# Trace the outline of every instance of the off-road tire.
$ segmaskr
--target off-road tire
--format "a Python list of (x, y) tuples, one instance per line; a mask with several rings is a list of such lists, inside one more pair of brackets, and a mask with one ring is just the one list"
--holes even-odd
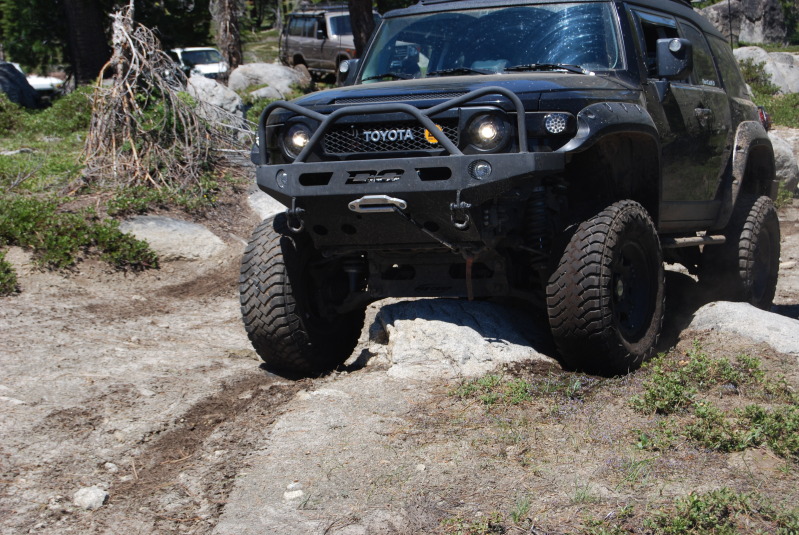
[(665, 283), (661, 249), (655, 226), (645, 209), (635, 201), (626, 200), (617, 202), (581, 223), (571, 237), (556, 268), (549, 278), (547, 286), (547, 301), (549, 322), (556, 345), (566, 365), (574, 369), (602, 375), (624, 374), (636, 368), (654, 352), (662, 327), (665, 302)]
[(702, 265), (700, 276), (702, 283), (710, 287), (714, 298), (732, 301), (747, 302), (759, 308), (767, 310), (771, 307), (776, 290), (779, 266), (780, 250), (780, 230), (778, 216), (772, 200), (766, 196), (748, 195), (740, 199), (724, 232), (727, 241), (722, 245), (706, 246), (703, 252)]
[(256, 228), (242, 258), (240, 281), (240, 298), (242, 315), (246, 331), (254, 348), (270, 370), (287, 375), (314, 375), (328, 371), (348, 358), (356, 344), (363, 325), (365, 308), (330, 318), (321, 316), (316, 305), (319, 294), (307, 272), (308, 263), (316, 253), (306, 233), (295, 234), (289, 231), (285, 213), (265, 220)]

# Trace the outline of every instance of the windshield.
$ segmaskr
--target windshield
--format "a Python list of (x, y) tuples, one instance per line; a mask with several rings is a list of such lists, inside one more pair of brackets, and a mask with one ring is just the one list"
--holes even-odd
[(195, 65), (214, 64), (222, 62), (221, 54), (216, 49), (209, 49), (205, 50), (183, 51), (182, 54), (183, 61), (188, 65)]
[[(365, 59), (361, 78), (363, 82), (384, 80), (472, 74), (490, 74), (542, 68), (557, 70), (559, 65), (576, 65), (587, 71), (615, 69), (623, 67), (617, 30), (610, 4), (604, 3), (570, 3), (540, 4), (533, 7), (517, 7), (465, 10), (386, 19), (379, 29), (374, 43)], [(563, 69), (580, 73), (579, 69)]]

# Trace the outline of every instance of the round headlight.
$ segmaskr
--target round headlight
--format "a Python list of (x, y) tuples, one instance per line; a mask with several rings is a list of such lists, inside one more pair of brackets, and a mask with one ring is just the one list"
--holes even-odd
[(295, 124), (288, 129), (283, 139), (283, 145), (288, 156), (292, 158), (296, 158), (309, 142), (311, 137), (311, 133), (308, 127), (302, 124)]
[(506, 141), (507, 135), (507, 128), (505, 122), (498, 117), (493, 115), (482, 115), (475, 119), (470, 126), (470, 137), (473, 144), (480, 149), (485, 150), (491, 150), (500, 146)]

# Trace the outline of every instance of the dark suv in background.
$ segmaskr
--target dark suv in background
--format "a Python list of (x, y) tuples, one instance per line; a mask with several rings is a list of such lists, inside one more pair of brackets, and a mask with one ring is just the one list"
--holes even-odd
[(772, 202), (776, 189), (773, 149), (726, 40), (685, 1), (470, 1), (422, 0), (418, 5), (386, 14), (362, 60), (349, 62), (348, 86), (270, 105), (260, 118), (256, 156), (258, 186), (288, 207), (286, 212), (264, 221), (256, 230), (243, 258), (240, 291), (244, 322), (253, 346), (270, 367), (290, 373), (314, 373), (337, 365), (350, 354), (361, 331), (366, 304), (379, 298), (424, 296), (511, 299), (545, 311), (560, 355), (568, 366), (596, 373), (619, 374), (635, 368), (655, 351), (664, 315), (664, 262), (681, 263), (724, 297), (768, 309), (775, 293), (780, 249), (779, 222)]
[[(320, 76), (337, 73), (341, 62), (357, 57), (347, 5), (340, 6), (316, 7), (290, 13), (279, 40), (279, 59), (288, 66), (305, 65), (311, 73)], [(380, 17), (375, 12), (375, 25), (379, 25)]]

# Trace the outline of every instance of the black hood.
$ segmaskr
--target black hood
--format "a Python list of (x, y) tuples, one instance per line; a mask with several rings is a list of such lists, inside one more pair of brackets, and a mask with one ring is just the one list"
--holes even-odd
[[(638, 97), (638, 91), (628, 84), (615, 77), (562, 73), (543, 72), (534, 73), (470, 76), (458, 76), (371, 83), (320, 91), (297, 99), (296, 103), (319, 111), (339, 105), (366, 103), (411, 101), (420, 107), (427, 107), (426, 101), (437, 103), (479, 89), (491, 86), (503, 87), (513, 92), (524, 102), (527, 111), (536, 111), (539, 100), (582, 100), (585, 105), (598, 101), (635, 101)], [(508, 101), (502, 97), (487, 95), (474, 102), (490, 103), (504, 107), (501, 101)]]

